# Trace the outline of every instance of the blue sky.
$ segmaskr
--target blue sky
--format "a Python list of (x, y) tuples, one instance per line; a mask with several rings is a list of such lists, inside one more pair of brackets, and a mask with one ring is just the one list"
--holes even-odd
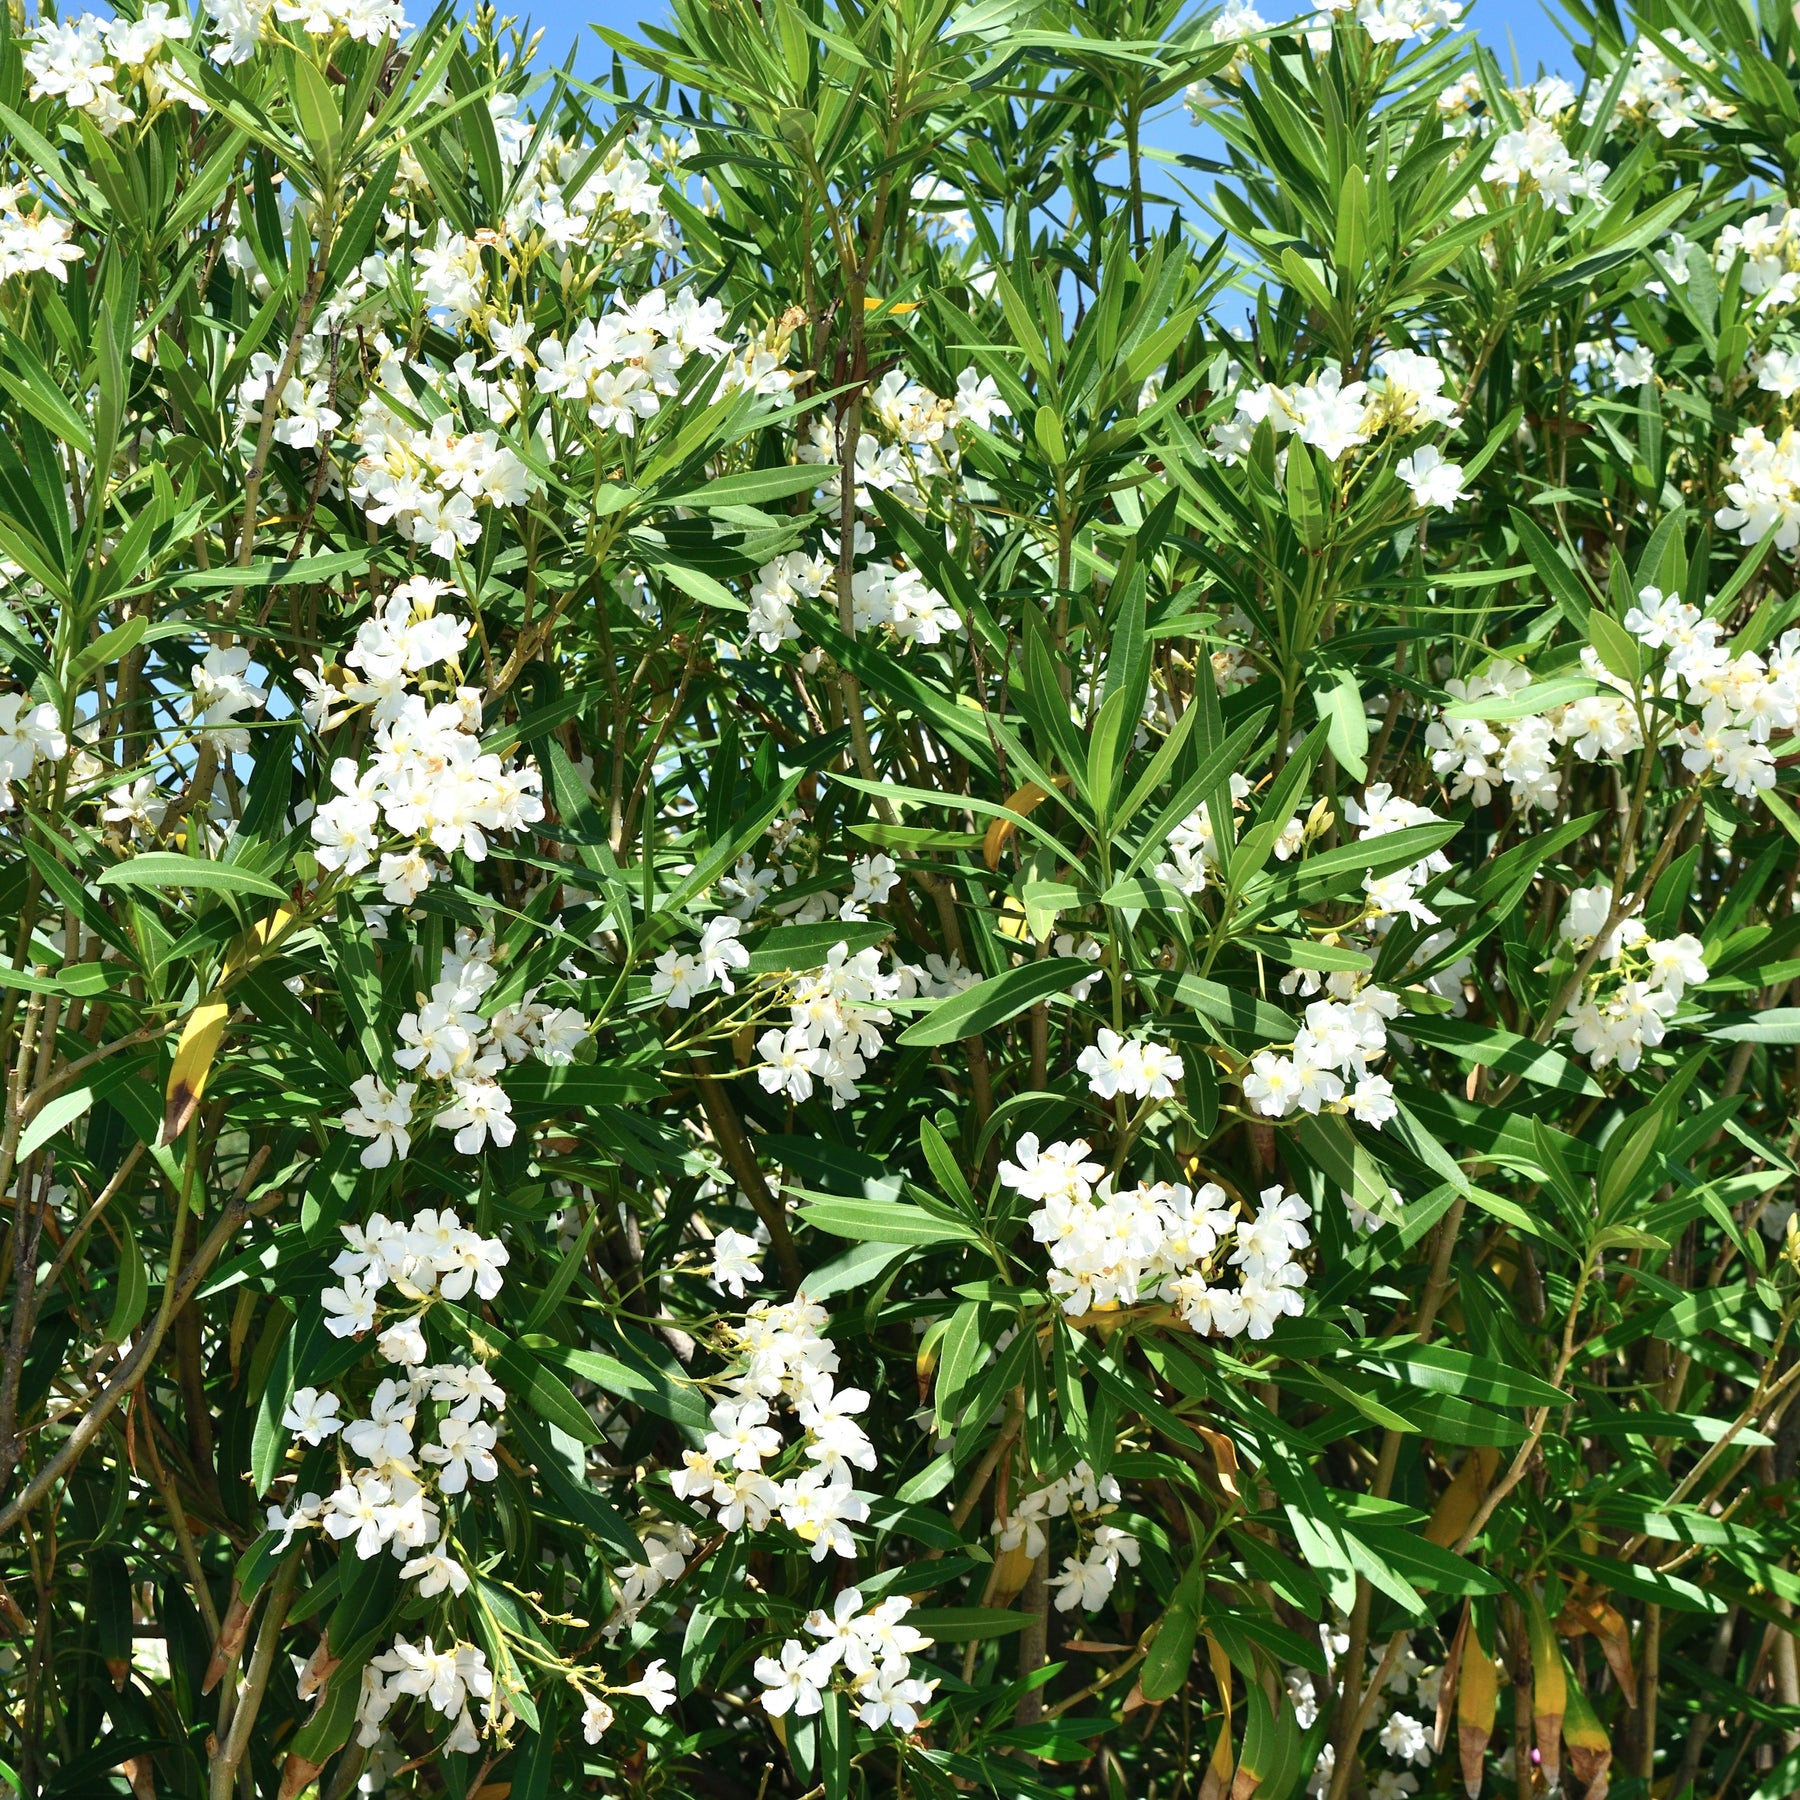
[[(1471, 27), (1494, 52), (1503, 70), (1517, 69), (1522, 81), (1534, 79), (1541, 69), (1575, 78), (1576, 72), (1566, 44), (1543, 0), (1477, 0), (1469, 17)], [(542, 55), (559, 63), (572, 42), (579, 44), (577, 73), (593, 75), (609, 63), (606, 50), (589, 27), (596, 23), (634, 36), (638, 21), (662, 17), (662, 0), (514, 0), (545, 33)], [(1148, 136), (1156, 146), (1168, 150), (1193, 149), (1193, 130), (1177, 105)], [(1266, 16), (1282, 17), (1284, 9), (1279, 5), (1261, 7)]]

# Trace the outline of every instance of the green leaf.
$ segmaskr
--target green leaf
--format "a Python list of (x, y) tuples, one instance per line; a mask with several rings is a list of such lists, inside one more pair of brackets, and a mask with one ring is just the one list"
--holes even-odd
[(745, 506), (759, 507), (768, 502), (782, 500), (818, 487), (824, 473), (818, 465), (810, 464), (797, 467), (771, 467), (720, 476), (697, 489), (666, 497), (658, 495), (656, 503), (661, 506), (703, 510)]
[(121, 1238), (117, 1279), (113, 1306), (104, 1331), (104, 1342), (123, 1345), (137, 1329), (147, 1310), (149, 1291), (149, 1276), (128, 1210), (122, 1211), (119, 1221)]
[(1752, 1014), (1715, 1020), (1706, 1026), (1704, 1036), (1722, 1041), (1785, 1045), (1800, 1044), (1800, 1007), (1779, 1007), (1766, 1009)]
[(1202, 1578), (1200, 1562), (1189, 1562), (1162, 1617), (1139, 1672), (1138, 1685), (1146, 1700), (1159, 1701), (1171, 1698), (1186, 1684), (1198, 1634)]
[(1575, 628), (1585, 634), (1593, 600), (1590, 592), (1575, 568), (1529, 515), (1515, 507), (1510, 510), (1510, 518), (1525, 553), (1564, 615)]
[(1657, 1604), (1682, 1612), (1723, 1615), (1729, 1610), (1726, 1600), (1684, 1577), (1609, 1558), (1565, 1549), (1560, 1553), (1563, 1561), (1592, 1575), (1601, 1585), (1644, 1602)]
[(1359, 683), (1351, 670), (1340, 670), (1330, 686), (1314, 688), (1314, 698), (1319, 716), (1328, 726), (1328, 744), (1341, 765), (1359, 781), (1366, 778), (1370, 736)]
[(800, 1209), (800, 1217), (808, 1224), (837, 1237), (891, 1245), (926, 1245), (954, 1242), (979, 1242), (976, 1232), (966, 1225), (900, 1202), (818, 1197)]
[(1405, 1018), (1404, 1034), (1422, 1043), (1449, 1050), (1468, 1066), (1482, 1066), (1521, 1076), (1539, 1086), (1592, 1096), (1604, 1092), (1586, 1068), (1562, 1051), (1535, 1044), (1532, 1040), (1500, 1027), (1480, 1025), (1467, 1020), (1418, 1014)]
[(19, 1139), (16, 1154), (16, 1161), (21, 1164), (64, 1128), (84, 1116), (91, 1106), (95, 1097), (93, 1088), (84, 1086), (63, 1093), (46, 1102), (32, 1118)]
[(1372, 877), (1408, 867), (1450, 844), (1463, 828), (1458, 820), (1414, 826), (1315, 853), (1286, 873), (1274, 876), (1267, 888), (1249, 895), (1239, 916), (1241, 925), (1357, 890), (1365, 876)]
[(1324, 548), (1326, 522), (1318, 481), (1310, 450), (1298, 439), (1290, 441), (1286, 466), (1285, 496), (1290, 520), (1305, 549), (1315, 555)]
[(1640, 646), (1621, 624), (1606, 613), (1597, 608), (1590, 612), (1587, 623), (1589, 640), (1605, 667), (1635, 690), (1643, 678)]
[(942, 999), (901, 1034), (897, 1042), (907, 1046), (936, 1046), (975, 1036), (1006, 1022), (1052, 996), (1066, 991), (1093, 973), (1093, 965), (1077, 957), (1047, 957), (1026, 963), (984, 980), (958, 994)]
[(1300, 1114), (1295, 1135), (1309, 1160), (1366, 1211), (1387, 1222), (1399, 1223), (1400, 1209), (1384, 1172), (1344, 1118), (1327, 1114)]
[(961, 1643), (1009, 1635), (1022, 1630), (1031, 1622), (1032, 1615), (1013, 1610), (978, 1607), (916, 1608), (907, 1613), (906, 1622), (935, 1640), (944, 1643)]
[(1415, 1346), (1359, 1351), (1357, 1361), (1361, 1367), (1427, 1390), (1503, 1406), (1559, 1406), (1568, 1404), (1570, 1396), (1539, 1377), (1497, 1361), (1443, 1345)]
[(952, 1313), (938, 1342), (938, 1355), (934, 1391), (934, 1410), (939, 1430), (943, 1429), (957, 1417), (957, 1403), (969, 1381), (978, 1369), (986, 1351), (982, 1328), (983, 1306), (977, 1301), (966, 1301)]
[(97, 885), (104, 888), (188, 889), (235, 894), (252, 894), (280, 901), (289, 900), (289, 892), (266, 877), (237, 865), (196, 859), (172, 852), (143, 852), (107, 869), (99, 876)]
[(701, 1395), (692, 1388), (673, 1380), (646, 1359), (625, 1360), (621, 1355), (565, 1346), (534, 1335), (530, 1341), (531, 1354), (538, 1362), (591, 1381), (612, 1398), (641, 1406), (690, 1429), (705, 1429), (710, 1410)]
[(1585, 676), (1557, 675), (1508, 693), (1454, 702), (1444, 708), (1444, 716), (1451, 720), (1508, 721), (1535, 715), (1591, 696), (1601, 691), (1600, 684)]

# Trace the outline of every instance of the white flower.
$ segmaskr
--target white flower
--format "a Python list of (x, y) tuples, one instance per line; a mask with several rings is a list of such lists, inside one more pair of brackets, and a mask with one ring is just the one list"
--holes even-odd
[(471, 1477), (482, 1482), (497, 1479), (498, 1464), (492, 1453), (497, 1437), (494, 1427), (486, 1421), (467, 1419), (452, 1413), (439, 1422), (439, 1443), (426, 1445), (419, 1451), (423, 1460), (443, 1466), (438, 1483), (443, 1493), (450, 1495), (462, 1492)]
[(471, 1578), (461, 1564), (440, 1552), (434, 1551), (406, 1562), (401, 1572), (404, 1579), (418, 1579), (420, 1597), (431, 1598), (447, 1590), (459, 1596), (471, 1586)]
[(372, 1140), (360, 1155), (360, 1163), (367, 1168), (387, 1167), (394, 1160), (405, 1160), (411, 1144), (407, 1128), (411, 1119), (411, 1103), (417, 1084), (402, 1082), (390, 1091), (376, 1077), (366, 1074), (351, 1085), (359, 1104), (342, 1115), (338, 1123), (352, 1135)]
[(762, 1687), (761, 1704), (770, 1717), (783, 1717), (791, 1711), (796, 1717), (807, 1717), (821, 1712), (823, 1704), (821, 1689), (828, 1676), (829, 1665), (821, 1666), (815, 1662), (801, 1643), (790, 1639), (783, 1643), (779, 1660), (764, 1655), (755, 1662), (753, 1674)]
[(403, 1638), (397, 1638), (390, 1651), (374, 1659), (375, 1667), (389, 1676), (389, 1685), (396, 1693), (426, 1700), (439, 1713), (448, 1716), (461, 1713), (468, 1696), (484, 1697), (492, 1693), (492, 1676), (482, 1651), (473, 1645), (456, 1645), (437, 1652), (428, 1636), (415, 1647)]
[(809, 1098), (813, 1090), (814, 1075), (820, 1072), (826, 1060), (825, 1051), (811, 1045), (804, 1027), (796, 1025), (784, 1032), (771, 1029), (758, 1038), (757, 1049), (762, 1061), (757, 1071), (760, 1084), (768, 1093), (785, 1093), (790, 1100), (798, 1102)]
[(395, 1510), (392, 1491), (387, 1483), (371, 1473), (365, 1472), (341, 1485), (329, 1499), (323, 1518), (324, 1530), (336, 1540), (355, 1538), (354, 1547), (359, 1558), (366, 1561), (377, 1555), (393, 1535)]
[(389, 1362), (406, 1366), (415, 1366), (425, 1362), (429, 1353), (421, 1323), (415, 1316), (397, 1320), (380, 1333), (376, 1340), (378, 1352)]
[(411, 1433), (415, 1417), (410, 1384), (402, 1385), (389, 1378), (380, 1383), (370, 1403), (370, 1417), (351, 1422), (344, 1433), (344, 1441), (353, 1453), (374, 1464), (383, 1464), (410, 1456), (413, 1447)]
[(1462, 486), (1464, 470), (1460, 464), (1445, 461), (1435, 447), (1426, 445), (1401, 460), (1396, 466), (1396, 475), (1411, 488), (1415, 504), (1424, 509), (1436, 508), (1451, 512), (1467, 496)]
[(639, 1680), (624, 1687), (621, 1692), (645, 1699), (656, 1714), (664, 1714), (673, 1706), (677, 1691), (676, 1679), (668, 1673), (663, 1659), (657, 1659), (647, 1666), (644, 1674)]
[(650, 991), (653, 997), (662, 998), (673, 1008), (684, 1010), (712, 984), (697, 958), (688, 952), (670, 949), (657, 958), (650, 980)]
[(727, 995), (735, 993), (730, 971), (747, 967), (750, 953), (738, 940), (741, 930), (740, 920), (728, 915), (721, 915), (710, 920), (703, 931), (698, 958), (700, 970), (707, 983), (717, 983)]
[(271, 1504), (266, 1510), (265, 1520), (266, 1530), (277, 1534), (276, 1555), (286, 1552), (296, 1531), (314, 1528), (318, 1524), (325, 1502), (317, 1493), (308, 1492), (299, 1497), (288, 1511), (284, 1512), (279, 1506)]
[(1378, 1074), (1360, 1077), (1349, 1096), (1349, 1106), (1352, 1113), (1360, 1122), (1379, 1128), (1398, 1115), (1398, 1106), (1391, 1082)]
[(1077, 1068), (1088, 1077), (1090, 1090), (1104, 1100), (1121, 1094), (1138, 1100), (1170, 1098), (1184, 1071), (1181, 1058), (1165, 1046), (1146, 1039), (1124, 1038), (1105, 1026), (1097, 1034), (1096, 1044), (1084, 1050), (1077, 1059)]
[(761, 1283), (762, 1271), (758, 1257), (762, 1247), (755, 1238), (725, 1227), (716, 1236), (713, 1243), (714, 1258), (711, 1267), (711, 1279), (713, 1287), (740, 1300), (744, 1297), (746, 1285)]
[(282, 1417), (283, 1428), (295, 1434), (310, 1446), (315, 1446), (340, 1430), (342, 1422), (337, 1415), (340, 1403), (336, 1395), (304, 1385), (294, 1390)]
[(455, 1102), (436, 1115), (433, 1122), (437, 1128), (455, 1131), (454, 1147), (465, 1155), (478, 1154), (490, 1136), (497, 1147), (504, 1147), (512, 1142), (516, 1134), (516, 1127), (511, 1117), (511, 1100), (497, 1083), (484, 1077), (457, 1077), (454, 1081)]
[(376, 1318), (375, 1295), (352, 1276), (339, 1288), (328, 1288), (322, 1293), (321, 1304), (329, 1316), (325, 1322), (327, 1331), (339, 1337), (359, 1334), (372, 1328)]
[(821, 1561), (831, 1550), (848, 1559), (856, 1555), (856, 1543), (847, 1525), (866, 1520), (869, 1514), (868, 1496), (851, 1487), (845, 1470), (820, 1465), (780, 1485), (780, 1515), (784, 1524), (809, 1546), (812, 1561)]
[(1406, 1714), (1395, 1712), (1383, 1723), (1378, 1740), (1383, 1750), (1403, 1761), (1425, 1766), (1430, 1763), (1432, 1755), (1429, 1736), (1422, 1722)]

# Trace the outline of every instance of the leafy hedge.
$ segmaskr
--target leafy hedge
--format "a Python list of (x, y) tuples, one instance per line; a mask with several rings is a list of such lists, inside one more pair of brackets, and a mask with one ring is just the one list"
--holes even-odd
[[(0, 14), (0, 1077), (0, 1612), (6, 1777), (25, 1796), (640, 1795), (1392, 1800), (1454, 1791), (1778, 1798), (1800, 1790), (1795, 1550), (1800, 807), (1800, 24), (1786, 5), (1568, 4), (1582, 82), (1511, 87), (1447, 0), (1357, 0), (1288, 22), (1145, 0), (680, 0), (591, 85), (486, 10), (407, 24), (393, 0), (123, 0), (116, 17)], [(1145, 122), (1186, 105), (1193, 153), (1153, 151)]]

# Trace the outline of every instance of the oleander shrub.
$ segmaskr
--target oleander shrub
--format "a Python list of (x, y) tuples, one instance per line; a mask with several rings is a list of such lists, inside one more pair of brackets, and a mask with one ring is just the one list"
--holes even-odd
[(0, 1194), (0, 1761), (22, 1796), (667, 1796), (674, 1800), (1378, 1800), (1488, 1794), (1779, 1800), (1800, 1790), (1796, 1099), (1800, 1038), (1800, 23), (1776, 0), (1565, 0), (1580, 80), (1511, 85), (1448, 0), (1354, 0), (1286, 22), (1146, 0), (683, 0), (586, 82), (489, 8), (409, 22), (391, 0), (121, 0), (116, 15), (0, 12)]

